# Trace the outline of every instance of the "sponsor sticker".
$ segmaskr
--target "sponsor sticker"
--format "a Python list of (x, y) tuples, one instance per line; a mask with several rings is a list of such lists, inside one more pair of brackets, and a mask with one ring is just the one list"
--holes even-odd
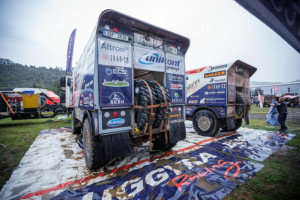
[(217, 69), (225, 68), (228, 66), (226, 65), (221, 65), (219, 66), (210, 66), (208, 69), (208, 71), (219, 70)]
[(224, 82), (227, 80), (224, 78), (220, 79), (212, 78), (210, 79), (210, 83), (217, 83)]
[(182, 84), (171, 84), (171, 89), (176, 90), (182, 90), (183, 86)]
[(221, 71), (209, 73), (204, 74), (204, 78), (208, 78), (213, 77), (222, 76), (226, 75), (226, 71), (224, 70), (222, 71)]
[(108, 81), (104, 80), (105, 81), (101, 84), (104, 86), (113, 87), (125, 87), (129, 86), (129, 82), (125, 81), (126, 80), (121, 81), (117, 80)]
[(134, 67), (137, 69), (149, 70), (154, 71), (161, 71), (161, 72), (165, 71), (165, 59), (164, 52), (160, 50), (151, 50), (149, 49), (136, 46), (134, 46), (133, 56), (134, 58)]
[(127, 70), (124, 69), (124, 67), (116, 67), (112, 69), (108, 67), (106, 67), (105, 70), (106, 74), (109, 75), (115, 74), (118, 75), (125, 75), (127, 74)]
[(171, 81), (174, 82), (172, 81), (177, 82), (183, 82), (184, 77), (179, 75), (177, 75), (169, 74), (168, 77), (169, 77), (169, 81)]
[(114, 118), (116, 119), (112, 119), (107, 122), (107, 126), (111, 127), (115, 127), (123, 125), (125, 122), (126, 121), (122, 118)]
[(180, 117), (182, 115), (180, 114), (175, 114), (168, 116), (171, 118)]
[(197, 100), (189, 100), (188, 103), (195, 104), (197, 104)]
[(115, 42), (101, 39), (99, 41), (99, 50), (98, 52), (99, 64), (107, 65), (112, 66), (131, 67), (132, 58), (131, 55), (131, 46), (128, 44), (124, 44), (119, 42)]
[(183, 57), (170, 54), (166, 54), (166, 72), (172, 74), (184, 75), (184, 59)]
[(192, 83), (187, 86), (187, 89), (188, 91), (194, 88), (200, 83), (200, 79), (198, 79), (192, 82)]
[(114, 105), (119, 104), (117, 105), (121, 104), (124, 104), (125, 102), (124, 98), (125, 100), (125, 98), (123, 94), (119, 92), (115, 92), (113, 93), (109, 96), (109, 98), (110, 104)]

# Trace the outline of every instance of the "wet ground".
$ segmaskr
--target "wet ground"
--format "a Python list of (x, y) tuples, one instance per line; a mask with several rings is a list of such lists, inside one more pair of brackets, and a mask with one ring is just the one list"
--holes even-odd
[(153, 154), (149, 154), (149, 143), (133, 148), (131, 154), (123, 158), (117, 159), (106, 166), (94, 172), (87, 169), (85, 164), (83, 151), (76, 142), (76, 136), (72, 135), (69, 129), (42, 130), (6, 184), (0, 192), (0, 199), (109, 199), (113, 198), (118, 199), (171, 199), (193, 199), (197, 198), (220, 199), (225, 197), (238, 186), (242, 184), (265, 166), (252, 160), (262, 161), (264, 160), (293, 137), (293, 134), (285, 134), (278, 132), (241, 128), (236, 132), (223, 132), (212, 138), (196, 135), (190, 121), (186, 121), (187, 138), (179, 142), (170, 152), (160, 152)]

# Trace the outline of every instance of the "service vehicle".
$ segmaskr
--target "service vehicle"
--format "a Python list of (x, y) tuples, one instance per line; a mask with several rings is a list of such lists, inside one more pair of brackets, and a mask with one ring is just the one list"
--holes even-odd
[(242, 118), (244, 118), (246, 123), (249, 123), (248, 116), (250, 105), (250, 98), (249, 94), (250, 78), (255, 72), (256, 68), (245, 63), (239, 60), (232, 63), (216, 66), (208, 66), (192, 70), (186, 72), (187, 99), (186, 114), (186, 118), (193, 121), (193, 127), (198, 134), (205, 136), (213, 136), (217, 134), (221, 128), (225, 131), (237, 130), (242, 125)]
[[(0, 91), (0, 119), (10, 117), (14, 120), (28, 119), (43, 118), (51, 118), (59, 114), (63, 114), (65, 111), (65, 107), (61, 106), (58, 97), (53, 91), (49, 91), (45, 89), (33, 88), (15, 88), (14, 90), (6, 91)], [(42, 113), (45, 111), (53, 111), (53, 114), (48, 114)]]
[(280, 96), (283, 97), (286, 102), (288, 107), (293, 107), (298, 106), (300, 105), (299, 102), (300, 101), (299, 94), (297, 93), (285, 93)]
[(185, 116), (186, 91), (185, 86), (185, 55), (189, 46), (189, 39), (184, 37), (113, 10), (105, 10), (100, 15), (97, 23), (80, 58), (72, 72), (73, 76), (73, 92), (72, 133), (83, 134), (83, 141), (85, 160), (89, 169), (96, 169), (106, 164), (116, 158), (130, 154), (131, 146), (144, 141), (149, 143), (150, 150), (167, 150), (173, 147), (179, 141), (185, 139), (186, 135), (184, 122)]

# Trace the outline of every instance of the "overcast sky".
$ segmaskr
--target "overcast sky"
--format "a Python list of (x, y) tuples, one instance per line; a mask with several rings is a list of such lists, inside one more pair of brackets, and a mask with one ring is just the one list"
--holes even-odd
[(228, 0), (154, 0), (150, 1), (142, 0), (15, 0), (0, 0), (0, 58), (7, 58), (18, 63), (29, 65), (66, 68), (66, 59), (68, 40), (73, 29), (77, 28), (73, 61), (73, 65), (77, 62), (101, 12), (106, 9), (113, 9), (157, 26), (190, 38), (191, 44), (186, 56), (186, 64), (187, 70), (204, 66), (228, 63), (239, 59), (259, 69), (250, 80), (255, 81), (275, 81), (284, 82), (300, 80), (300, 55), (279, 36), (268, 27), (234, 1)]

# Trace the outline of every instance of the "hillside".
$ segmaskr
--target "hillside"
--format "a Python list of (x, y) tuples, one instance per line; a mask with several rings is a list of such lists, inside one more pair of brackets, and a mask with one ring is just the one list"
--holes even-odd
[(16, 88), (42, 88), (46, 89), (51, 90), (57, 94), (59, 94), (60, 88), (59, 83), (60, 85), (60, 77), (65, 76), (65, 71), (63, 71), (58, 68), (53, 69), (53, 68), (48, 69), (44, 67), (29, 66), (25, 65), (17, 64), (10, 64), (8, 65), (4, 64), (0, 64), (0, 89), (11, 88), (11, 89)]

